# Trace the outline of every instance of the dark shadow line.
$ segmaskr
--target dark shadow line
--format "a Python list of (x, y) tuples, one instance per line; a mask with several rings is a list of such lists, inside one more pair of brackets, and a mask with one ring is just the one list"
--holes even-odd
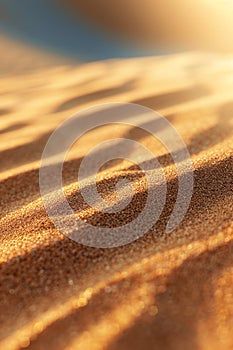
[(0, 153), (0, 172), (4, 171), (32, 162), (36, 161), (40, 159), (45, 145), (48, 139), (52, 132), (48, 132), (38, 137), (34, 140), (15, 147), (9, 149), (3, 150)]
[(128, 90), (133, 89), (132, 88), (136, 82), (136, 78), (126, 82), (121, 85), (111, 88), (100, 89), (100, 90), (88, 93), (74, 97), (64, 102), (53, 111), (53, 113), (57, 113), (69, 110), (80, 105), (81, 104), (87, 103), (91, 101), (104, 98), (128, 91)]
[(0, 116), (2, 116), (6, 115), (10, 113), (10, 110), (8, 109), (1, 108), (0, 111)]
[(134, 103), (142, 105), (153, 109), (156, 110), (170, 107), (174, 105), (178, 105), (189, 101), (199, 99), (203, 97), (207, 96), (210, 94), (210, 90), (207, 88), (201, 85), (197, 85), (192, 87), (178, 90), (174, 92), (170, 92), (158, 95), (151, 95), (150, 97), (146, 97), (141, 99), (136, 99), (131, 102)]
[(27, 124), (25, 123), (18, 123), (11, 125), (5, 128), (0, 130), (0, 135), (14, 131), (19, 130), (27, 126)]

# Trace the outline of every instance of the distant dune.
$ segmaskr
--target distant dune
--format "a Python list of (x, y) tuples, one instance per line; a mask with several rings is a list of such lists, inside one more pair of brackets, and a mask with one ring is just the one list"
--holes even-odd
[(48, 67), (60, 66), (63, 64), (72, 64), (72, 60), (65, 57), (62, 58), (50, 52), (46, 52), (42, 50), (35, 46), (20, 42), (16, 40), (11, 37), (0, 35), (0, 47), (2, 48), (3, 54), (0, 55), (0, 75), (8, 73), (8, 74), (21, 73), (27, 71), (34, 71), (37, 69)]

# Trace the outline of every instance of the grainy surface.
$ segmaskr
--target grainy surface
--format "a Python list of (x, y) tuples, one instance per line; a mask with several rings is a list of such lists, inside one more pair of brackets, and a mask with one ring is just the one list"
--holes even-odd
[[(232, 167), (233, 61), (230, 57), (217, 57), (191, 53), (164, 57), (109, 61), (89, 64), (77, 67), (67, 65), (41, 68), (30, 72), (23, 70), (21, 74), (4, 74), (0, 81), (0, 206), (1, 212), (0, 261), (0, 347), (5, 350), (22, 348), (41, 349), (193, 349), (232, 349), (233, 305), (233, 241), (232, 220), (233, 198)], [(159, 144), (137, 130), (122, 128), (114, 130), (114, 136), (133, 137), (151, 148), (163, 165), (168, 183), (168, 192), (166, 205), (159, 221), (147, 235), (130, 245), (108, 250), (84, 247), (66, 238), (57, 231), (45, 213), (39, 193), (38, 175), (41, 153), (50, 134), (56, 126), (75, 112), (97, 103), (114, 101), (133, 102), (154, 108), (169, 119), (183, 137), (191, 154), (195, 170), (195, 183), (193, 196), (190, 207), (181, 225), (169, 235), (165, 235), (164, 228), (176, 198), (177, 185), (175, 168), (166, 150)], [(109, 224), (107, 217), (93, 212), (81, 201), (76, 184), (77, 166), (89, 148), (110, 135), (108, 127), (94, 131), (81, 140), (78, 148), (69, 154), (64, 169), (65, 190), (73, 208), (81, 212), (82, 216), (94, 223)], [(111, 164), (99, 174), (99, 186), (104, 195), (110, 195), (116, 180), (125, 175), (135, 183), (135, 197), (124, 216), (116, 216), (112, 224), (118, 224), (141, 209), (146, 192), (145, 184), (137, 168), (126, 162)]]

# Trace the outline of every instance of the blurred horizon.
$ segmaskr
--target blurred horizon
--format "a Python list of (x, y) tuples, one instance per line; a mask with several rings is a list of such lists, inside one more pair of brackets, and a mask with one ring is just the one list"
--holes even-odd
[(95, 61), (114, 58), (126, 58), (150, 55), (156, 54), (155, 50), (142, 48), (120, 39), (113, 35), (110, 35), (99, 27), (94, 25), (89, 21), (76, 14), (75, 17), (63, 6), (58, 2), (47, 0), (34, 1), (26, 0), (19, 1), (15, 0), (1, 0), (0, 5), (1, 16), (0, 27), (0, 34), (5, 36), (13, 40), (39, 48), (45, 51), (75, 60), (86, 61)]
[(218, 0), (213, 1), (207, 0), (171, 0), (165, 3), (161, 0), (146, 0), (142, 3), (135, 4), (135, 0), (112, 0), (110, 4), (109, 0), (98, 0), (98, 4), (90, 0), (0, 0), (0, 35), (9, 37), (43, 50), (79, 61), (96, 61), (105, 59), (139, 57), (175, 53), (185, 51), (233, 52), (233, 0), (222, 1)]

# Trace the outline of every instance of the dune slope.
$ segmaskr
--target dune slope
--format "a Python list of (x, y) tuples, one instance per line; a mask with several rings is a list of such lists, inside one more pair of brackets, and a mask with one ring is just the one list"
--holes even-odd
[[(77, 66), (65, 65), (49, 66), (34, 70), (3, 74), (0, 81), (0, 207), (1, 211), (0, 230), (0, 348), (5, 349), (121, 349), (232, 349), (233, 299), (233, 239), (232, 212), (233, 207), (232, 156), (233, 132), (233, 58), (190, 53), (172, 56), (141, 58), (125, 60), (113, 60)], [(194, 192), (188, 212), (179, 227), (169, 235), (165, 233), (165, 226), (174, 204), (177, 192), (177, 177), (174, 165), (166, 149), (142, 132), (128, 128), (114, 130), (114, 135), (106, 128), (96, 129), (82, 141), (77, 149), (69, 154), (64, 167), (64, 186), (71, 205), (76, 211), (82, 211), (81, 215), (95, 224), (106, 224), (106, 216), (93, 212), (85, 206), (77, 190), (76, 179), (78, 164), (89, 148), (110, 136), (131, 137), (149, 146), (164, 167), (168, 188), (166, 204), (159, 220), (148, 234), (129, 245), (112, 249), (97, 249), (80, 245), (59, 233), (46, 215), (40, 195), (38, 178), (41, 154), (51, 132), (64, 120), (74, 113), (94, 104), (113, 101), (122, 102), (132, 102), (147, 106), (161, 113), (174, 125), (185, 141), (192, 158), (194, 169)], [(145, 198), (146, 187), (138, 169), (127, 161), (113, 163), (100, 174), (99, 180), (104, 195), (109, 195), (116, 180), (124, 176), (136, 182), (134, 199), (123, 219), (118, 215), (110, 225), (116, 224), (138, 211)]]

